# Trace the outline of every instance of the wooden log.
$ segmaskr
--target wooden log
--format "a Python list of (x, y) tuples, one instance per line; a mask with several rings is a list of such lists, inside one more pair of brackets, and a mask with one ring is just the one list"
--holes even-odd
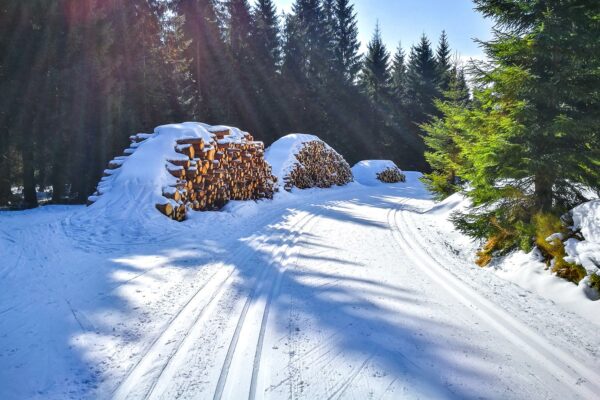
[(173, 176), (177, 178), (182, 179), (185, 177), (185, 170), (182, 166), (167, 165), (167, 169), (169, 173)]
[(195, 158), (195, 152), (194, 147), (190, 144), (181, 144), (183, 145), (178, 145), (175, 147), (175, 151), (186, 156), (191, 159)]
[(169, 159), (168, 162), (176, 166), (180, 166), (185, 168), (189, 168), (191, 164), (191, 163), (190, 159)]
[(163, 192), (162, 193), (164, 197), (175, 200), (177, 202), (181, 201), (182, 196), (181, 191), (174, 187), (166, 187), (168, 188), (163, 188)]
[(173, 215), (173, 211), (174, 211), (173, 207), (170, 202), (166, 202), (163, 204), (156, 204), (156, 207), (160, 212), (169, 217)]

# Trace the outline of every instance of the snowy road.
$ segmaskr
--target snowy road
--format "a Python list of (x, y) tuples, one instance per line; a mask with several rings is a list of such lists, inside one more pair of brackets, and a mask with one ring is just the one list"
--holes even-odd
[(161, 218), (133, 224), (98, 223), (82, 209), (65, 207), (17, 214), (0, 214), (0, 243), (3, 254), (0, 270), (0, 398), (235, 399), (595, 399), (600, 391), (600, 327), (469, 262), (474, 246), (453, 230), (447, 219), (447, 210), (432, 203), (412, 174), (407, 184), (369, 187), (356, 184), (327, 191), (313, 190), (282, 197), (271, 203), (233, 205), (224, 213), (205, 213), (183, 224), (161, 225)]

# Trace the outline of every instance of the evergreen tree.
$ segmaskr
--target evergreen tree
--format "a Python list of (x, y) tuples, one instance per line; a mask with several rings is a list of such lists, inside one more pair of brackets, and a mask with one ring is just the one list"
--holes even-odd
[(265, 74), (270, 77), (274, 75), (281, 61), (281, 41), (279, 23), (276, 7), (272, 0), (258, 0), (254, 8), (253, 15), (254, 20), (253, 43), (256, 59), (260, 61), (265, 70)]
[(390, 56), (388, 51), (382, 40), (379, 25), (377, 25), (372, 38), (368, 45), (367, 52), (363, 65), (362, 76), (361, 75), (362, 85), (366, 92), (376, 105), (381, 105), (389, 100), (391, 76), (390, 75)]
[(294, 115), (290, 120), (295, 122), (296, 126), (308, 131), (317, 131), (327, 118), (325, 110), (325, 100), (324, 96), (327, 92), (326, 88), (331, 76), (330, 63), (332, 59), (330, 41), (327, 35), (327, 29), (320, 0), (296, 0), (292, 8), (292, 14), (286, 19), (284, 50), (285, 54), (282, 74), (287, 86), (286, 92), (290, 93), (292, 98), (285, 112), (294, 114), (301, 110), (303, 115)]
[(326, 45), (330, 47), (330, 51), (333, 55), (333, 49), (335, 46), (335, 32), (337, 31), (338, 27), (337, 28), (338, 22), (335, 13), (336, 0), (321, 0), (321, 18), (323, 22), (323, 33), (325, 40)]
[(190, 59), (186, 58), (190, 44), (190, 40), (186, 40), (183, 30), (183, 26), (185, 21), (185, 16), (173, 13), (171, 8), (172, 4), (168, 2), (162, 2), (164, 7), (161, 11), (162, 34), (164, 39), (164, 54), (165, 68), (167, 68), (167, 78), (166, 90), (168, 94), (169, 104), (169, 108), (172, 112), (172, 120), (176, 121), (189, 120), (193, 119), (194, 111), (195, 90), (191, 72), (191, 64)]
[(359, 50), (360, 44), (358, 40), (358, 32), (356, 14), (354, 10), (354, 5), (348, 0), (337, 0), (334, 9), (334, 13), (336, 22), (333, 35), (335, 41), (334, 52), (336, 65), (335, 69), (340, 72), (345, 80), (350, 83), (355, 82), (361, 67)]
[(253, 77), (256, 109), (260, 122), (260, 132), (263, 140), (269, 143), (277, 139), (278, 132), (282, 131), (281, 110), (285, 108), (282, 103), (286, 96), (281, 87), (282, 82), (279, 72), (282, 54), (281, 43), (281, 35), (276, 8), (272, 0), (258, 0), (253, 9), (253, 21), (252, 42), (254, 65), (252, 69), (254, 73)]
[(252, 32), (252, 20), (250, 7), (247, 0), (228, 0), (227, 5), (229, 16), (228, 26), (229, 44), (233, 57), (242, 64), (247, 65), (251, 63), (250, 44), (250, 40)]
[(411, 48), (410, 58), (407, 69), (407, 78), (406, 83), (408, 112), (413, 122), (422, 123), (428, 120), (429, 116), (435, 114), (435, 110), (434, 100), (440, 96), (439, 88), (437, 64), (434, 57), (430, 42), (426, 36), (422, 35), (420, 42)]
[(185, 56), (190, 60), (190, 67), (192, 78), (195, 83), (195, 102), (196, 106), (195, 117), (201, 120), (215, 123), (230, 114), (230, 105), (226, 96), (226, 90), (221, 83), (226, 80), (228, 66), (227, 49), (223, 40), (214, 0), (179, 0), (176, 4), (176, 10), (178, 14), (184, 16), (183, 30), (185, 37), (190, 43)]
[(388, 148), (386, 152), (394, 145), (390, 131), (392, 122), (390, 61), (390, 55), (382, 40), (378, 23), (371, 40), (368, 45), (363, 65), (361, 76), (361, 85), (365, 93), (370, 100), (371, 104), (370, 119), (369, 123), (372, 137), (378, 145)]
[(297, 38), (303, 41), (304, 45), (302, 46), (304, 59), (303, 62), (303, 68), (306, 77), (312, 86), (318, 85), (322, 84), (329, 71), (328, 65), (332, 58), (330, 53), (331, 49), (330, 43), (330, 39), (327, 35), (328, 29), (320, 0), (296, 0), (292, 8), (298, 25)]
[(256, 109), (257, 100), (256, 95), (257, 90), (255, 76), (258, 70), (254, 50), (252, 45), (253, 23), (250, 6), (247, 0), (228, 0), (227, 7), (229, 17), (226, 28), (228, 36), (228, 43), (231, 57), (226, 65), (231, 72), (223, 84), (229, 92), (225, 94), (231, 103), (231, 114), (227, 116), (231, 123), (239, 126), (243, 126), (252, 131), (259, 129), (259, 116)]
[(600, 44), (594, 39), (598, 33), (597, 4), (585, 0), (549, 1), (530, 1), (476, 0), (477, 9), (498, 22), (494, 40), (482, 43), (492, 64), (477, 66), (477, 87), (471, 107), (447, 104), (442, 107), (445, 129), (460, 150), (457, 172), (459, 177), (469, 182), (471, 189), (467, 194), (473, 200), (474, 208), (456, 219), (459, 228), (476, 237), (490, 238), (483, 255), (488, 257), (493, 251), (509, 249), (519, 245), (524, 248), (531, 246), (541, 215), (551, 214), (558, 215), (586, 199), (584, 189), (600, 187), (600, 138), (597, 127), (600, 120), (600, 107), (596, 89), (600, 83)]
[(450, 55), (451, 51), (447, 36), (445, 31), (442, 31), (437, 48), (435, 57), (437, 72), (437, 79), (440, 92), (443, 94), (449, 90), (450, 86), (452, 63), (450, 59)]
[(424, 140), (427, 147), (425, 157), (433, 171), (425, 174), (422, 180), (427, 187), (440, 200), (460, 190), (463, 183), (459, 177), (459, 169), (466, 164), (460, 148), (459, 143), (464, 143), (464, 139), (461, 134), (460, 122), (450, 117), (456, 109), (464, 110), (469, 104), (469, 91), (463, 69), (454, 64), (450, 70), (450, 78), (449, 87), (443, 100), (436, 100), (436, 105), (441, 114), (448, 118), (442, 118), (437, 116), (429, 123), (423, 126), (426, 133)]
[(396, 52), (393, 59), (392, 64), (392, 89), (395, 100), (397, 105), (400, 106), (406, 101), (407, 70), (404, 51), (402, 48), (401, 44), (399, 44)]
[(470, 100), (470, 93), (468, 84), (465, 76), (465, 72), (464, 68), (454, 64), (450, 71), (450, 77), (449, 88), (446, 97), (448, 99), (459, 104), (468, 105)]

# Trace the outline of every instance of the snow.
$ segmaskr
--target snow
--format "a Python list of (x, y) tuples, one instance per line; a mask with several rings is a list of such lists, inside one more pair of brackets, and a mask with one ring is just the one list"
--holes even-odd
[[(283, 178), (289, 174), (298, 163), (296, 156), (303, 148), (306, 143), (315, 141), (320, 142), (324, 142), (316, 136), (308, 134), (295, 133), (284, 136), (273, 143), (265, 152), (265, 160), (271, 165), (273, 173), (278, 179), (278, 183), (281, 187), (284, 183)], [(332, 148), (325, 143), (326, 147), (330, 149)]]
[(572, 213), (574, 224), (574, 228), (581, 231), (586, 240), (596, 243), (600, 243), (600, 200), (595, 200), (583, 204), (575, 208)]
[(356, 181), (364, 185), (374, 186), (383, 183), (377, 179), (377, 174), (387, 169), (392, 168), (398, 168), (394, 162), (389, 160), (366, 160), (358, 162), (352, 169), (352, 172)]
[[(275, 399), (302, 398), (381, 399), (546, 398), (595, 399), (600, 389), (600, 339), (597, 315), (582, 313), (531, 288), (527, 289), (471, 262), (477, 244), (455, 231), (446, 217), (467, 203), (458, 195), (436, 204), (419, 181), (420, 173), (406, 172), (407, 183), (369, 186), (355, 182), (342, 187), (278, 193), (273, 201), (231, 202), (220, 212), (192, 213), (185, 223), (171, 221), (133, 201), (158, 195), (170, 176), (153, 174), (149, 156), (167, 159), (173, 155), (164, 149), (180, 135), (209, 133), (205, 125), (162, 128), (145, 140), (108, 181), (112, 187), (92, 206), (50, 206), (22, 212), (0, 212), (0, 399), (173, 399)], [(580, 297), (578, 307), (600, 304)], [(544, 270), (536, 271), (545, 279), (557, 279)], [(534, 265), (523, 254), (518, 262)]]
[[(582, 265), (586, 270), (589, 275), (578, 284), (580, 292), (589, 298), (597, 300), (600, 296), (594, 291), (589, 288), (590, 275), (595, 274), (600, 276), (600, 200), (592, 200), (581, 205), (572, 210), (572, 214), (574, 225), (572, 229), (580, 232), (584, 240), (579, 240), (572, 238), (565, 241), (566, 261)], [(599, 313), (596, 309), (588, 311)]]
[[(547, 267), (538, 251), (534, 250), (529, 253), (516, 251), (506, 256), (492, 261), (489, 268), (502, 278), (518, 285), (524, 289), (550, 300), (600, 326), (600, 305), (597, 301), (598, 293), (590, 289), (586, 279), (575, 285), (553, 274)], [(455, 248), (463, 248), (474, 256), (481, 243), (470, 241), (464, 236), (453, 232), (452, 226), (447, 219), (455, 212), (463, 212), (470, 206), (470, 201), (462, 194), (456, 193), (435, 205), (427, 214), (442, 216), (449, 238), (452, 237)], [(582, 241), (570, 239), (565, 242), (565, 247), (567, 255), (566, 261), (575, 262), (586, 267), (589, 273), (596, 272), (600, 261), (600, 244), (588, 240)], [(596, 205), (592, 204), (599, 201), (594, 201), (580, 206), (573, 211), (575, 222), (575, 229), (582, 229), (588, 236), (593, 237), (593, 232), (597, 232), (594, 218), (598, 218)], [(558, 238), (562, 240), (562, 234), (553, 234), (547, 240)]]

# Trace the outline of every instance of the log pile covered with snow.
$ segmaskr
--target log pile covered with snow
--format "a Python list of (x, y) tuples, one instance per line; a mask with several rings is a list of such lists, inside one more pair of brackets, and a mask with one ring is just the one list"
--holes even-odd
[(325, 188), (345, 185), (354, 179), (349, 165), (343, 157), (332, 148), (316, 136), (304, 134), (290, 134), (273, 143), (267, 151), (266, 159), (273, 166), (273, 170), (285, 190), (289, 191), (294, 187), (301, 189), (314, 188)]
[[(152, 202), (157, 209), (167, 216), (180, 221), (184, 219), (187, 211), (191, 209), (199, 211), (220, 209), (230, 200), (245, 200), (267, 198), (272, 198), (276, 179), (271, 173), (271, 168), (264, 158), (264, 144), (254, 140), (250, 134), (231, 127), (223, 126), (213, 126), (193, 122), (180, 124), (175, 124), (158, 127), (153, 134), (138, 134), (131, 137), (131, 147), (125, 150), (124, 154), (111, 161), (94, 195), (89, 198), (89, 204), (102, 203), (105, 198), (116, 198), (128, 191), (139, 191), (139, 187), (144, 188), (145, 195), (139, 196), (139, 201)], [(103, 202), (114, 204), (114, 201), (107, 200)]]
[(398, 167), (394, 166), (395, 167), (389, 167), (378, 173), (377, 174), (377, 179), (385, 183), (394, 183), (405, 182), (406, 178), (402, 171)]
[(358, 162), (352, 169), (355, 178), (359, 183), (367, 185), (373, 185), (381, 182), (386, 183), (397, 183), (406, 181), (406, 177), (402, 171), (393, 161), (387, 160), (367, 160)]

